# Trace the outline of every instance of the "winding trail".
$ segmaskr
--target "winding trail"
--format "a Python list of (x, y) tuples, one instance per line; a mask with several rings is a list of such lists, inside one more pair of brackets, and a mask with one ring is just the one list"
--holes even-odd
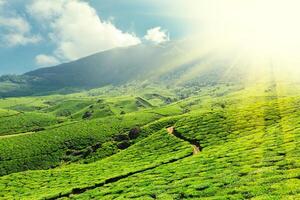
[(168, 135), (169, 134), (178, 138), (185, 141), (190, 143), (193, 148), (193, 155), (195, 155), (201, 152), (202, 151), (202, 147), (201, 147), (199, 142), (197, 140), (188, 138), (184, 136), (177, 131), (176, 132), (175, 127), (171, 127), (167, 128)]

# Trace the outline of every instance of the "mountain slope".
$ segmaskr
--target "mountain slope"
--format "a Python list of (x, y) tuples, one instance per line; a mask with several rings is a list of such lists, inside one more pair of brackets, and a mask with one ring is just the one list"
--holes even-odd
[[(36, 94), (41, 94), (53, 91), (60, 92), (73, 92), (77, 90), (95, 88), (110, 85), (119, 85), (131, 83), (138, 83), (137, 86), (147, 82), (162, 84), (172, 86), (179, 84), (211, 84), (225, 80), (223, 76), (230, 65), (229, 60), (226, 56), (219, 57), (217, 53), (212, 54), (208, 51), (200, 51), (191, 50), (190, 44), (185, 41), (179, 41), (175, 42), (170, 42), (159, 45), (146, 44), (142, 44), (125, 48), (118, 48), (95, 54), (78, 60), (52, 67), (38, 69), (19, 76), (4, 76), (0, 77), (0, 96), (4, 97), (15, 96), (20, 96)], [(236, 79), (233, 75), (227, 78), (226, 82)], [(235, 69), (234, 75), (239, 74), (238, 70)]]
[(170, 62), (171, 59), (178, 56), (179, 52), (175, 48), (173, 43), (161, 45), (147, 45), (143, 44), (125, 48), (119, 48), (95, 54), (78, 60), (52, 67), (38, 69), (24, 74), (20, 76), (4, 76), (0, 77), (0, 96), (20, 96), (28, 94), (32, 94), (50, 91), (60, 90), (66, 88), (78, 88), (82, 89), (99, 87), (107, 85), (117, 85), (126, 83), (133, 81), (149, 79), (155, 72)]
[(152, 45), (143, 45), (125, 48), (119, 48), (99, 53), (68, 63), (53, 67), (40, 69), (24, 74), (31, 76), (39, 77), (50, 83), (55, 83), (59, 87), (97, 87), (110, 84), (119, 84), (134, 80), (145, 78), (145, 76), (161, 67), (168, 62), (171, 56), (176, 56), (175, 52), (170, 52), (172, 44), (164, 46)]

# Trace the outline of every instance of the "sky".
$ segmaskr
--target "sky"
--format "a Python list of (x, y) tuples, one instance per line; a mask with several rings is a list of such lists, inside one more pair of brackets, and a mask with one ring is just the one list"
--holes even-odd
[(193, 44), (193, 48), (201, 48), (205, 45), (209, 49), (235, 49), (251, 59), (255, 59), (259, 56), (277, 58), (285, 61), (290, 60), (300, 63), (299, 55), (300, 49), (300, 13), (298, 9), (300, 5), (300, 0), (155, 0), (25, 0), (0, 0), (0, 74), (21, 74), (25, 72), (43, 67), (52, 66), (84, 57), (99, 52), (118, 47), (123, 47), (145, 43), (160, 44), (169, 41), (173, 41), (188, 38)]
[(98, 52), (108, 50), (113, 48), (134, 45), (142, 43), (162, 43), (171, 40), (175, 40), (184, 37), (187, 33), (187, 26), (184, 19), (175, 15), (169, 13), (173, 1), (167, 0), (163, 4), (157, 0), (121, 0), (117, 1), (105, 0), (23, 0), (0, 0), (0, 75), (7, 74), (19, 74), (42, 67), (51, 66), (77, 59)]

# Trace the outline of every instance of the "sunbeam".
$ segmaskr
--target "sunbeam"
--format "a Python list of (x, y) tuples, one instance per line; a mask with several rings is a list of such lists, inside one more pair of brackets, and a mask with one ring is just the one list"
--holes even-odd
[(185, 15), (190, 20), (194, 27), (195, 35), (199, 37), (203, 41), (209, 42), (211, 46), (228, 51), (235, 50), (242, 54), (244, 58), (249, 60), (256, 59), (267, 59), (283, 64), (297, 66), (299, 61), (298, 55), (300, 51), (300, 25), (299, 21), (300, 17), (300, 13), (298, 10), (300, 2), (296, 0), (230, 0), (226, 1), (216, 0), (208, 0), (196, 1), (190, 0), (184, 5), (180, 5), (183, 9), (188, 9), (189, 13)]

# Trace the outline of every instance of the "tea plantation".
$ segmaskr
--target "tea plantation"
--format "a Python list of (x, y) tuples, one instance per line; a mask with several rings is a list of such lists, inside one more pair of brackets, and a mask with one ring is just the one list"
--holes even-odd
[[(1, 100), (0, 107), (1, 132), (0, 143), (0, 199), (180, 199), (300, 199), (300, 89), (297, 84), (272, 82), (240, 86), (219, 84), (212, 86), (203, 86), (201, 92), (193, 93), (183, 98), (174, 89), (159, 97), (150, 89), (142, 93), (121, 94), (117, 96), (112, 92), (103, 96), (101, 89), (68, 95), (52, 95), (40, 97), (14, 98)], [(41, 107), (34, 111), (27, 108)]]

